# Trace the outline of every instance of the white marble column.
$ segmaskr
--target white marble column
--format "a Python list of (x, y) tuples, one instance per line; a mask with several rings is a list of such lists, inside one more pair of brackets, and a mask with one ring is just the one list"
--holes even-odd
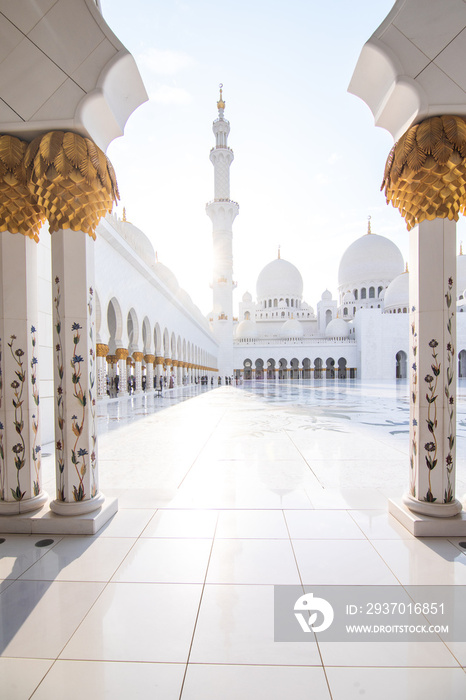
[(107, 363), (106, 359), (109, 349), (108, 345), (100, 343), (96, 343), (96, 359), (97, 381), (97, 398), (100, 399), (107, 396)]
[(134, 352), (132, 357), (133, 357), (135, 365), (134, 373), (135, 379), (135, 394), (142, 394), (142, 368), (143, 352)]
[(163, 381), (164, 371), (163, 363), (164, 363), (163, 357), (159, 356), (157, 356), (155, 361), (156, 363), (156, 388), (160, 390), (160, 381), (161, 377)]
[(95, 303), (94, 294), (94, 241), (82, 231), (58, 230), (52, 234), (53, 319), (55, 355), (54, 359), (56, 480), (57, 496), (50, 506), (55, 513), (62, 515), (77, 515), (94, 511), (103, 504), (104, 498), (99, 491), (97, 459), (96, 408)]
[(154, 388), (154, 368), (155, 356), (151, 354), (145, 354), (144, 358), (146, 365), (146, 392), (152, 392)]
[(38, 327), (37, 243), (32, 239), (19, 233), (13, 234), (7, 231), (0, 233), (0, 414), (0, 515), (15, 514), (36, 510), (46, 502), (47, 494), (42, 490), (39, 386)]
[(118, 396), (128, 395), (127, 378), (127, 364), (128, 350), (125, 348), (116, 348), (115, 354), (117, 359), (119, 379), (119, 383)]
[(455, 497), (456, 433), (456, 223), (447, 219), (437, 219), (423, 222), (410, 231), (410, 454), (409, 491), (403, 502), (412, 510), (421, 514), (439, 517), (453, 516), (461, 511), (461, 505)]

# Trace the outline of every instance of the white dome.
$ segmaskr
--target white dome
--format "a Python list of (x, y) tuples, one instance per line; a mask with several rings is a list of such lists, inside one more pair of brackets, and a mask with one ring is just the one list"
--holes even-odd
[(321, 300), (323, 301), (327, 301), (332, 300), (332, 296), (331, 292), (327, 289), (322, 293)]
[(334, 318), (327, 326), (325, 332), (325, 337), (329, 338), (333, 337), (344, 338), (348, 337), (350, 333), (350, 329), (347, 323), (343, 319), (339, 318)]
[(380, 281), (385, 280), (390, 281), (403, 272), (404, 267), (402, 254), (396, 245), (386, 237), (371, 233), (363, 236), (352, 243), (343, 254), (340, 263), (338, 275), (339, 286), (347, 289), (371, 281)]
[(343, 302), (345, 303), (354, 302), (355, 300), (354, 295), (351, 291), (347, 291), (349, 292), (346, 292), (343, 298)]
[(254, 339), (258, 337), (258, 331), (257, 326), (255, 322), (250, 320), (243, 320), (237, 325), (235, 335), (236, 339)]
[(179, 286), (178, 282), (173, 272), (167, 267), (158, 261), (157, 263), (153, 264), (152, 267), (156, 274), (165, 284), (172, 292), (176, 292), (178, 290)]
[(303, 281), (299, 270), (292, 264), (284, 259), (278, 258), (266, 265), (260, 273), (257, 280), (256, 287), (257, 300), (279, 297), (292, 297), (301, 299), (303, 291)]
[(138, 228), (128, 221), (123, 221), (116, 218), (115, 215), (113, 222), (122, 238), (123, 238), (143, 261), (150, 267), (155, 261), (155, 252), (152, 244), (147, 236)]
[(246, 303), (248, 303), (252, 302), (252, 295), (247, 291), (243, 294), (242, 299), (242, 301)]
[(303, 335), (303, 329), (300, 322), (296, 319), (289, 319), (283, 324), (279, 330), (280, 337), (287, 338), (301, 338)]
[(384, 311), (396, 310), (400, 307), (403, 311), (403, 308), (409, 309), (409, 272), (404, 272), (393, 280), (385, 291), (384, 304)]
[(466, 287), (466, 255), (457, 255), (457, 283), (456, 287), (457, 291), (457, 295), (460, 295)]

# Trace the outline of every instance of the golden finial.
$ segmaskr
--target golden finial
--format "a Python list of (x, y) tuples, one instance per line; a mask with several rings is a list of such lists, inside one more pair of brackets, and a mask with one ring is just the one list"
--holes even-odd
[(368, 219), (368, 227), (367, 234), (371, 234), (372, 233), (371, 228), (371, 217), (369, 214)]
[(462, 244), (462, 240), (460, 243), (460, 255), (463, 255)]
[(122, 221), (126, 222), (127, 221), (126, 216), (126, 209), (124, 206), (123, 209)]
[(219, 85), (220, 91), (220, 95), (219, 100), (217, 103), (217, 108), (222, 110), (225, 109), (225, 102), (223, 101), (222, 92), (223, 85), (221, 82)]
[(280, 252), (280, 244), (278, 247), (278, 259), (282, 258), (281, 257)]
[(407, 273), (409, 273), (408, 264), (408, 262), (406, 262), (406, 266), (405, 271)]

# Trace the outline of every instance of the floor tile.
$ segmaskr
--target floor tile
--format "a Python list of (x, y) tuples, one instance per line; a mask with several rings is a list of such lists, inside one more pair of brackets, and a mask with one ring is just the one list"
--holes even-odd
[(437, 669), (427, 668), (410, 669), (392, 668), (327, 668), (326, 671), (333, 700), (359, 700), (363, 698), (381, 700), (417, 700), (417, 698), (424, 700), (437, 700), (441, 698), (447, 700), (459, 700), (466, 696), (466, 675), (462, 669), (441, 668)]
[(120, 503), (118, 512), (113, 517), (98, 533), (98, 537), (124, 537), (135, 538), (141, 535), (143, 531), (154, 515), (156, 511), (155, 509), (136, 509), (122, 508)]
[[(57, 545), (61, 539), (61, 536), (47, 537), (43, 536), (6, 534), (4, 537), (5, 541), (0, 546), (0, 579), (15, 579), (19, 577), (36, 562)], [(40, 542), (46, 539), (51, 539), (52, 543), (46, 546), (40, 547), (35, 546), (37, 542)]]
[(303, 540), (295, 539), (293, 545), (303, 584), (338, 585), (396, 585), (399, 583), (369, 541), (349, 540), (341, 541), (331, 540)]
[(135, 542), (133, 538), (100, 538), (72, 536), (64, 538), (43, 557), (25, 572), (21, 578), (26, 580), (63, 581), (109, 581), (112, 576)]
[(1, 696), (6, 700), (24, 700), (30, 697), (45, 675), (52, 664), (52, 660), (34, 659), (0, 658), (0, 682)]
[(333, 666), (338, 667), (358, 667), (363, 666), (372, 667), (449, 667), (456, 668), (460, 665), (448, 648), (441, 642), (415, 642), (409, 643), (401, 642), (358, 642), (354, 643), (334, 642), (320, 642), (319, 646), (325, 667)]
[(202, 539), (147, 538), (138, 540), (113, 577), (112, 582), (203, 583), (205, 579), (208, 561), (212, 545), (211, 540)]
[(207, 584), (204, 590), (189, 663), (249, 664), (298, 665), (322, 665), (314, 638), (309, 642), (274, 642), (274, 587), (265, 585), (221, 585)]
[(170, 700), (178, 700), (185, 671), (185, 664), (135, 663), (70, 661), (58, 660), (30, 700), (61, 700), (66, 687), (66, 700), (129, 700), (147, 700), (151, 699)]
[(291, 539), (332, 539), (337, 540), (366, 539), (364, 534), (351, 518), (348, 512), (340, 510), (332, 511), (326, 511), (320, 510), (298, 511), (284, 511)]
[(142, 533), (142, 537), (183, 538), (213, 538), (215, 531), (218, 513), (214, 510), (187, 510), (183, 509), (177, 510), (160, 509), (152, 518)]
[(214, 543), (206, 581), (208, 583), (237, 583), (260, 584), (300, 584), (297, 568), (290, 542), (283, 540), (225, 539), (216, 539)]
[(351, 516), (364, 533), (370, 540), (387, 539), (414, 539), (414, 536), (405, 528), (391, 515), (385, 510), (353, 510), (349, 511)]
[(216, 538), (248, 538), (289, 539), (285, 521), (281, 510), (266, 510), (259, 509), (255, 510), (236, 510), (232, 511), (226, 510), (220, 512), (216, 534)]
[(343, 509), (347, 510), (358, 509), (386, 509), (387, 505), (387, 497), (375, 489), (368, 489), (360, 488), (358, 489), (322, 489), (318, 490), (314, 489), (306, 489), (311, 502), (316, 509)]
[(408, 585), (423, 585), (427, 582), (431, 585), (466, 585), (466, 556), (447, 540), (440, 538), (425, 538), (409, 540), (374, 540), (373, 545), (401, 583)]
[(1, 607), (2, 623), (0, 627), (0, 650), (2, 655), (10, 657), (56, 658), (104, 588), (103, 583), (74, 582), (24, 581), (20, 580), (15, 582), (1, 594)]
[(269, 700), (283, 700), (287, 698), (294, 700), (331, 700), (324, 674), (321, 668), (258, 666), (199, 665), (189, 664), (181, 700), (229, 700), (255, 700), (262, 698)]
[(187, 660), (203, 585), (189, 584), (115, 584), (111, 583), (106, 586), (105, 590), (61, 654), (62, 659), (114, 661), (183, 663)]

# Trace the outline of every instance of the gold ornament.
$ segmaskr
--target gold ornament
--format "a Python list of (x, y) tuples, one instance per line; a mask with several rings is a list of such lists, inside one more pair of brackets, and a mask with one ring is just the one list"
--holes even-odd
[(147, 364), (154, 364), (156, 357), (155, 359), (155, 355), (150, 354), (146, 354), (145, 356), (144, 354), (144, 359)]
[(20, 233), (33, 239), (38, 243), (40, 229), (46, 217), (29, 191), (27, 185), (27, 178), (24, 163), (24, 157), (28, 144), (18, 138), (8, 135), (0, 135), (0, 232), (7, 231), (11, 233)]
[(127, 359), (128, 355), (128, 350), (125, 348), (117, 348), (115, 352), (115, 357), (116, 355), (117, 360), (123, 360)]
[(109, 346), (105, 344), (97, 343), (96, 346), (96, 353), (97, 357), (106, 357), (108, 353), (109, 349)]
[(112, 210), (113, 202), (119, 199), (118, 187), (112, 165), (103, 151), (96, 146), (91, 140), (71, 132), (53, 131), (33, 140), (26, 149), (24, 163), (27, 173), (29, 190), (49, 220), (50, 233), (63, 229), (86, 232), (95, 240), (95, 229), (102, 216)]
[(142, 362), (144, 356), (142, 352), (134, 352), (132, 356), (136, 362)]
[(429, 118), (407, 130), (391, 150), (387, 160), (381, 189), (385, 188), (386, 200), (399, 210), (406, 222), (408, 231), (421, 221), (439, 218), (446, 218), (457, 221), (460, 212), (464, 214), (466, 209), (466, 118), (449, 115)]

